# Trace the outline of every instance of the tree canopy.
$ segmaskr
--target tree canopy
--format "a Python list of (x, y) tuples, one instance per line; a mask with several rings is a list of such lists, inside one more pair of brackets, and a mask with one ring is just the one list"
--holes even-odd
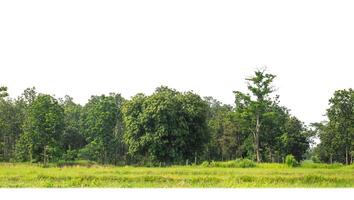
[[(310, 158), (317, 162), (340, 163), (353, 164), (354, 148), (354, 91), (350, 88), (336, 91), (330, 99), (327, 113), (328, 121), (312, 123), (310, 127), (291, 114), (291, 110), (281, 104), (280, 97), (274, 88), (275, 75), (262, 69), (256, 71), (249, 77), (245, 79), (247, 83), (247, 91), (234, 91), (235, 105), (227, 105), (211, 97), (202, 97), (192, 91), (183, 92), (161, 85), (150, 95), (139, 93), (129, 99), (125, 99), (118, 93), (111, 93), (107, 95), (93, 95), (84, 106), (76, 103), (72, 97), (57, 98), (47, 94), (38, 94), (35, 87), (28, 88), (17, 98), (10, 97), (5, 86), (0, 87), (0, 161), (37, 162), (42, 163), (79, 160), (89, 160), (104, 164), (124, 165), (128, 164), (139, 165), (169, 165), (199, 163), (203, 161), (224, 161), (245, 158), (259, 162), (285, 162), (286, 157), (299, 161)], [(318, 138), (319, 142), (316, 146), (313, 138)]]

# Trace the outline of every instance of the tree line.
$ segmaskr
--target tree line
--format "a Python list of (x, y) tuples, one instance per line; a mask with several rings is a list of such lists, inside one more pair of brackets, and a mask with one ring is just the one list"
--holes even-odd
[[(18, 98), (9, 98), (6, 87), (0, 87), (0, 161), (9, 162), (40, 162), (45, 163), (62, 161), (89, 160), (103, 164), (126, 165), (181, 165), (206, 161), (224, 161), (245, 158), (261, 162), (284, 162), (284, 158), (291, 154), (298, 160), (311, 159), (316, 162), (339, 162), (349, 164), (353, 162), (354, 142), (354, 93), (352, 89), (336, 91), (329, 101), (329, 107), (327, 111), (328, 121), (306, 125), (290, 113), (289, 109), (281, 105), (272, 84), (276, 76), (263, 70), (257, 70), (247, 80), (248, 93), (234, 91), (235, 105), (224, 104), (211, 97), (202, 97), (191, 91), (183, 92), (164, 86), (158, 87), (153, 94), (147, 95), (140, 93), (127, 100), (117, 93), (112, 93), (108, 95), (92, 96), (85, 105), (76, 104), (72, 97), (56, 98), (47, 94), (38, 94), (35, 88), (28, 88)], [(317, 136), (321, 142), (314, 148), (310, 148)]]

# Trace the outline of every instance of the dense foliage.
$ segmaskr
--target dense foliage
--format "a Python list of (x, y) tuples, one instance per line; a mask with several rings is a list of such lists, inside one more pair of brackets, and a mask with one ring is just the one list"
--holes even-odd
[[(70, 96), (58, 99), (46, 94), (37, 94), (35, 88), (27, 88), (22, 95), (15, 99), (8, 97), (7, 87), (0, 87), (0, 161), (19, 161), (47, 163), (75, 163), (84, 160), (101, 164), (164, 165), (178, 165), (203, 163), (209, 166), (226, 161), (231, 165), (248, 164), (255, 162), (299, 163), (305, 159), (311, 159), (316, 163), (320, 162), (349, 164), (353, 162), (354, 148), (354, 93), (352, 89), (336, 91), (330, 100), (327, 112), (328, 122), (315, 123), (308, 127), (296, 117), (291, 115), (289, 109), (280, 104), (279, 97), (274, 89), (273, 81), (277, 76), (258, 69), (252, 76), (246, 79), (249, 92), (234, 91), (236, 105), (225, 105), (211, 97), (201, 97), (193, 92), (181, 92), (164, 86), (158, 87), (152, 95), (138, 94), (127, 100), (119, 94), (112, 93), (108, 95), (92, 96), (85, 105), (76, 104)], [(315, 137), (319, 138), (319, 144), (313, 148), (310, 147)]]
[(347, 90), (339, 90), (335, 92), (333, 97), (329, 101), (330, 106), (327, 110), (327, 114), (329, 121), (324, 122), (320, 123), (314, 123), (315, 131), (321, 142), (315, 149), (311, 152), (313, 157), (329, 163), (339, 162), (348, 164), (353, 163), (354, 151), (354, 92), (351, 88)]
[(150, 96), (138, 95), (134, 97), (123, 106), (124, 119), (126, 126), (125, 141), (129, 148), (129, 155), (142, 158), (149, 162), (163, 162), (167, 164), (180, 164), (187, 160), (192, 160), (202, 153), (205, 145), (208, 140), (208, 129), (206, 121), (208, 106), (199, 96), (191, 92), (181, 93), (166, 87), (161, 87), (156, 89), (155, 93)]

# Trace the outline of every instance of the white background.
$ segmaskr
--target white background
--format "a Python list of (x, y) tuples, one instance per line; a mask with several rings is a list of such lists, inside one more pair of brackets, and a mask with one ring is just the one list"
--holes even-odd
[(192, 90), (203, 96), (212, 96), (225, 103), (234, 104), (233, 90), (246, 91), (245, 78), (253, 73), (254, 69), (267, 66), (269, 71), (278, 76), (275, 83), (282, 104), (291, 109), (293, 114), (307, 123), (323, 120), (323, 115), (328, 105), (328, 100), (336, 89), (354, 87), (353, 73), (354, 59), (354, 8), (350, 1), (306, 0), (287, 1), (281, 0), (240, 1), (180, 0), (173, 1), (161, 0), (138, 1), (134, 0), (122, 1), (63, 0), (57, 1), (39, 0), (25, 1), (0, 1), (0, 85), (7, 85), (12, 97), (19, 95), (27, 87), (36, 86), (39, 92), (53, 94), (58, 98), (68, 94), (80, 103), (85, 103), (90, 95), (114, 92), (122, 93), (124, 97), (129, 98), (139, 92), (150, 94), (157, 86), (166, 85), (183, 91)]
[(6, 199), (26, 199), (45, 200), (82, 199), (86, 200), (109, 199), (126, 199), (133, 200), (137, 199), (152, 200), (176, 200), (197, 199), (208, 200), (223, 199), (248, 200), (252, 199), (263, 200), (284, 200), (315, 199), (328, 200), (350, 198), (354, 193), (354, 189), (89, 189), (26, 189), (8, 189), (4, 190), (0, 190), (0, 195)]

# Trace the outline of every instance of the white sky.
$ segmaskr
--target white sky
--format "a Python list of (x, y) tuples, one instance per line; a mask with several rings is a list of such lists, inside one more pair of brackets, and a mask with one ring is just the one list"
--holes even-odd
[(203, 96), (212, 96), (225, 103), (233, 104), (234, 100), (233, 90), (245, 91), (246, 87), (244, 78), (252, 74), (254, 69), (266, 66), (270, 72), (278, 76), (275, 82), (282, 105), (291, 109), (293, 114), (308, 123), (322, 120), (330, 97), (336, 89), (354, 87), (353, 71), (354, 67), (354, 6), (349, 1), (305, 0), (287, 1), (283, 0), (211, 1), (206, 0), (196, 1), (191, 0), (159, 1), (111, 1), (71, 0), (49, 1), (22, 1), (0, 1), (0, 85), (8, 85), (11, 96), (17, 96), (27, 87), (35, 86), (39, 92), (53, 94), (58, 98), (68, 94), (81, 103), (85, 103), (90, 95), (114, 92), (118, 92), (127, 98), (139, 92), (149, 94), (158, 86), (163, 84), (183, 91), (192, 90)]

